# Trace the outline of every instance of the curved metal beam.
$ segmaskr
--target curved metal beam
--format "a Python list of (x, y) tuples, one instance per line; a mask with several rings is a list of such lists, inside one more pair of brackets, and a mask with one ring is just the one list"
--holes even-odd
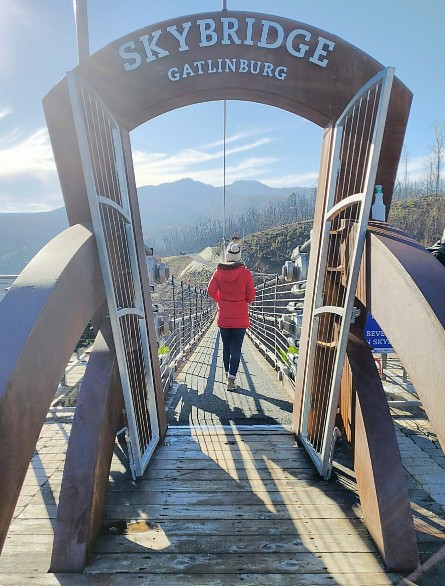
[(100, 529), (107, 494), (109, 474), (117, 429), (122, 426), (123, 398), (109, 317), (101, 328), (92, 349), (78, 399), (68, 447), (58, 507), (50, 572), (82, 572), (87, 562)]
[(422, 246), (404, 232), (386, 224), (375, 222), (370, 225), (367, 246), (368, 252), (366, 272), (368, 277), (366, 299), (362, 299), (385, 332), (408, 374), (436, 433), (443, 450), (445, 450), (445, 305), (444, 301), (445, 281), (445, 268)]
[[(445, 269), (421, 245), (405, 233), (385, 223), (370, 222), (367, 239), (365, 261), (362, 267), (362, 278), (356, 294), (371, 312), (385, 332), (411, 378), (443, 447), (445, 439), (444, 397), (443, 382), (445, 375), (445, 307), (443, 303), (443, 292), (445, 285)], [(418, 558), (405, 478), (387, 402), (370, 351), (359, 329), (364, 327), (366, 310), (362, 308), (362, 313), (356, 325), (351, 328), (348, 346), (348, 356), (353, 376), (353, 385), (357, 399), (353, 419), (355, 470), (366, 524), (383, 557), (388, 568), (399, 571), (415, 568)]]
[(352, 409), (351, 418), (354, 423), (354, 467), (365, 524), (380, 552), (388, 570), (402, 572), (415, 570), (419, 563), (419, 556), (407, 484), (392, 420), (380, 377), (377, 371), (371, 350), (363, 335), (366, 311), (362, 311), (360, 319), (351, 325), (347, 348), (347, 356), (352, 374), (352, 387), (356, 394)]
[(0, 420), (0, 469), (2, 489), (0, 493), (0, 551), (3, 545), (26, 472), (52, 399), (74, 348), (87, 324), (103, 301), (105, 297), (94, 236), (88, 227), (76, 224), (57, 236), (37, 254), (20, 275), (0, 304)]

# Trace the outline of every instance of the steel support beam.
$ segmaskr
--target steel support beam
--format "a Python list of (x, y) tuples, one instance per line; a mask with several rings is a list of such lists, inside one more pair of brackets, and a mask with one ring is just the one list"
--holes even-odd
[(351, 326), (347, 348), (347, 356), (352, 373), (352, 389), (355, 394), (354, 431), (354, 465), (365, 524), (381, 554), (387, 570), (401, 572), (414, 570), (420, 562), (406, 479), (391, 416), (381, 381), (377, 371), (372, 353), (363, 335), (363, 323), (356, 323)]
[(93, 347), (81, 387), (70, 437), (63, 476), (57, 516), (50, 572), (82, 572), (89, 558), (101, 526), (108, 486), (109, 474), (115, 442), (116, 433), (122, 425), (123, 398), (110, 324), (108, 318), (101, 328)]
[(15, 282), (0, 305), (0, 422), (0, 486), (0, 551), (3, 546), (21, 488), (49, 407), (69, 359), (88, 322), (103, 302), (105, 297), (94, 236), (88, 228), (77, 224), (59, 235), (43, 248), (27, 266)]

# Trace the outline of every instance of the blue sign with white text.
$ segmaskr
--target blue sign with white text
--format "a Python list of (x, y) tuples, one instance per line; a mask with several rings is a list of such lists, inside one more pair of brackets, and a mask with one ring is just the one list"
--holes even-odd
[(392, 353), (393, 351), (391, 344), (385, 334), (382, 330), (377, 322), (370, 313), (368, 313), (365, 326), (365, 336), (367, 341), (371, 348), (374, 352), (383, 353)]

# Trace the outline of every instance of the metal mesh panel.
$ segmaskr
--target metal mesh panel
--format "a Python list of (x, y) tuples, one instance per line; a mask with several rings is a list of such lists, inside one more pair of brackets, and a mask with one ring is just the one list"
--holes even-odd
[(326, 202), (326, 210), (320, 246), (320, 259), (313, 305), (303, 402), (303, 412), (301, 428), (301, 438), (321, 474), (328, 477), (331, 467), (331, 448), (340, 383), (349, 327), (352, 318), (354, 294), (372, 196), (392, 78), (392, 71), (386, 70), (374, 78), (351, 103), (337, 122), (333, 135), (334, 144)]
[(128, 190), (126, 162), (124, 157), (119, 126), (100, 99), (84, 81), (72, 74), (69, 78), (70, 91), (95, 234), (100, 258), (123, 390), (127, 417), (130, 463), (133, 476), (141, 476), (158, 439), (157, 415), (147, 331)]

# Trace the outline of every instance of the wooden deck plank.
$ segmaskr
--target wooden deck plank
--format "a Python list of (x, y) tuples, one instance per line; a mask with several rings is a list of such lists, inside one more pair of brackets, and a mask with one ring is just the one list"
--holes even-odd
[(114, 536), (100, 536), (94, 551), (99, 554), (110, 553), (140, 553), (141, 549), (162, 555), (164, 549), (170, 553), (206, 553), (210, 554), (245, 553), (292, 553), (321, 552), (338, 553), (377, 552), (376, 547), (370, 538), (366, 540), (356, 534), (339, 535), (315, 541), (308, 536), (300, 536), (295, 533), (291, 534), (267, 535), (207, 535), (202, 539), (190, 539), (190, 535), (181, 533), (165, 532), (161, 530), (151, 530), (151, 531)]
[(381, 563), (360, 519), (361, 513), (356, 494), (348, 490), (339, 482), (322, 480), (314, 469), (306, 453), (296, 443), (291, 433), (247, 433), (237, 430), (191, 430), (187, 428), (167, 435), (142, 479), (129, 483), (121, 463), (116, 461), (112, 473), (104, 529), (105, 534), (100, 537), (88, 573), (105, 573), (112, 567), (119, 572), (140, 572), (144, 575), (171, 573), (179, 575), (221, 574), (228, 573), (235, 577), (241, 572), (267, 575), (267, 584), (272, 584), (269, 576), (312, 576), (306, 583), (315, 584), (314, 575), (323, 576), (321, 583), (341, 565), (342, 572), (349, 564), (358, 573), (368, 572), (373, 584), (378, 584), (374, 576), (384, 572)]
[(306, 552), (298, 554), (265, 553), (257, 554), (177, 554), (164, 553), (158, 556), (152, 553), (143, 552), (135, 554), (124, 553), (114, 554), (95, 554), (91, 563), (86, 569), (85, 573), (123, 572), (132, 573), (169, 574), (183, 573), (198, 574), (218, 573), (235, 574), (243, 572), (293, 574), (297, 582), (299, 573), (308, 574), (325, 573), (329, 571), (355, 570), (359, 573), (377, 573), (384, 570), (374, 553), (335, 553), (315, 554)]
[[(154, 480), (162, 480), (187, 479), (185, 478), (195, 479), (200, 476), (208, 480), (221, 480), (227, 477), (231, 477), (236, 480), (247, 480), (252, 476), (249, 476), (249, 471), (258, 470), (255, 466), (249, 468), (237, 467), (232, 467), (226, 471), (221, 466), (216, 466), (212, 469), (203, 470), (201, 476), (196, 469), (192, 470), (187, 469), (177, 470), (175, 468), (167, 469), (161, 469), (151, 468), (146, 470), (142, 482)], [(279, 467), (275, 467), (273, 474), (274, 479), (288, 480), (297, 479), (304, 481), (312, 482), (313, 486), (317, 486), (321, 485), (321, 480), (319, 474), (315, 470), (292, 468), (284, 470)], [(119, 468), (116, 471), (122, 480), (127, 480), (131, 479), (129, 471), (125, 469), (125, 472)], [(265, 465), (260, 468), (267, 474), (268, 469)]]
[[(164, 505), (135, 505), (135, 509), (145, 514), (150, 518), (168, 515), (171, 518), (181, 519), (186, 518), (204, 519), (210, 516), (214, 519), (258, 519), (273, 518), (277, 519), (322, 518), (362, 518), (359, 509), (349, 504), (330, 503), (326, 504), (309, 503), (305, 504), (276, 504), (269, 510), (264, 503), (255, 502), (249, 505), (237, 503), (236, 498), (227, 497), (227, 504), (205, 506), (199, 503)], [(128, 518), (128, 514), (133, 507), (125, 505), (108, 505), (106, 511), (116, 513), (118, 518)], [(39, 508), (44, 509), (42, 505), (36, 505), (33, 512), (39, 513)]]
[(224, 479), (208, 479), (207, 475), (203, 480), (197, 480), (193, 477), (182, 477), (165, 480), (161, 479), (143, 480), (133, 484), (127, 479), (116, 480), (109, 486), (109, 496), (114, 492), (127, 491), (130, 484), (133, 493), (150, 491), (155, 494), (160, 491), (177, 492), (242, 492), (246, 490), (256, 491), (261, 490), (274, 491), (278, 488), (280, 492), (316, 492), (324, 494), (338, 493), (338, 488), (335, 484), (328, 482), (313, 482), (309, 479), (295, 478), (291, 479), (285, 478), (263, 478), (259, 479), (249, 478), (238, 480), (228, 477)]
[(185, 458), (171, 459), (158, 457), (149, 464), (148, 473), (151, 473), (155, 471), (168, 469), (169, 463), (172, 460), (172, 469), (177, 470), (208, 470), (221, 468), (226, 471), (244, 469), (256, 469), (263, 468), (267, 469), (271, 466), (279, 467), (286, 471), (290, 471), (303, 470), (313, 472), (313, 466), (305, 460), (291, 459), (272, 460), (266, 457), (260, 457), (256, 459), (248, 458), (234, 458), (229, 454), (218, 459), (213, 459), (205, 455), (194, 458)]
[(199, 575), (175, 574), (173, 584), (171, 575), (155, 574), (157, 575), (140, 574), (114, 573), (88, 574), (51, 574), (17, 573), (2, 574), (1, 586), (23, 586), (29, 584), (36, 586), (111, 586), (128, 586), (131, 581), (141, 586), (297, 586), (361, 586), (416, 586), (412, 581), (401, 579), (397, 574), (387, 574), (383, 572), (361, 574), (356, 572), (334, 573), (307, 574), (299, 573), (297, 583), (294, 576), (283, 574), (259, 574), (251, 573), (223, 574), (209, 573), (205, 575)]
[(223, 447), (223, 446), (210, 447), (206, 446), (204, 447), (196, 444), (185, 449), (166, 450), (164, 446), (156, 452), (152, 459), (151, 464), (158, 460), (201, 459), (211, 458), (216, 460), (219, 458), (230, 457), (234, 459), (243, 459), (247, 457), (256, 460), (263, 458), (277, 459), (277, 448), (282, 452), (279, 459), (292, 460), (310, 465), (311, 462), (306, 453), (303, 453), (301, 448), (290, 446), (281, 447), (277, 444), (265, 447), (259, 446), (253, 447), (248, 445), (240, 447), (236, 446)]
[(104, 530), (116, 535), (120, 533), (142, 531), (141, 527), (156, 528), (167, 533), (176, 533), (189, 534), (193, 536), (222, 535), (267, 535), (286, 534), (323, 536), (353, 534), (359, 534), (367, 538), (368, 534), (361, 520), (357, 519), (291, 519), (283, 520), (277, 523), (275, 519), (251, 519), (247, 524), (244, 520), (236, 519), (172, 519), (168, 517), (159, 522), (146, 519), (109, 519), (104, 522)]
[[(17, 518), (11, 525), (7, 537), (18, 534), (25, 534), (32, 533), (38, 535), (53, 535), (54, 530), (53, 525), (54, 520), (52, 520), (47, 517), (43, 519), (23, 519)], [(0, 567), (1, 565), (1, 556), (0, 558)]]
[(168, 430), (169, 437), (181, 436), (200, 437), (210, 435), (214, 436), (221, 435), (232, 436), (241, 435), (247, 436), (251, 435), (258, 436), (263, 435), (266, 437), (272, 435), (276, 437), (282, 435), (289, 437), (292, 431), (291, 426), (277, 425), (241, 425), (234, 424), (230, 425), (217, 425), (171, 426)]
[(171, 491), (166, 487), (162, 492), (140, 491), (135, 492), (126, 490), (110, 493), (108, 499), (108, 506), (123, 505), (129, 506), (142, 505), (180, 505), (220, 506), (228, 503), (229, 498), (232, 504), (247, 506), (261, 502), (265, 503), (282, 504), (318, 505), (339, 504), (358, 505), (358, 499), (354, 494), (333, 492), (325, 494), (316, 489), (297, 492), (289, 491), (284, 495), (275, 485), (275, 490), (263, 490), (259, 482), (257, 490), (234, 490), (226, 483), (226, 490), (213, 491), (210, 489), (206, 491)]
[(204, 445), (208, 444), (220, 445), (229, 442), (233, 445), (245, 443), (256, 445), (260, 445), (266, 443), (273, 443), (277, 442), (284, 445), (294, 445), (297, 441), (295, 436), (291, 430), (282, 429), (275, 431), (272, 429), (267, 432), (267, 427), (261, 427), (253, 425), (243, 430), (238, 428), (230, 429), (219, 429), (218, 426), (202, 428), (198, 427), (187, 428), (169, 427), (167, 435), (162, 445), (190, 445), (197, 443)]
[[(439, 586), (445, 573), (440, 563), (417, 581), (386, 573), (362, 521), (353, 472), (339, 468), (330, 481), (321, 480), (306, 453), (296, 442), (290, 426), (233, 426), (171, 427), (143, 478), (135, 482), (131, 481), (125, 454), (117, 448), (110, 477), (107, 517), (92, 560), (85, 574), (47, 574), (53, 534), (53, 522), (59, 494), (68, 435), (65, 429), (56, 425), (49, 426), (39, 444), (20, 499), (19, 516), (11, 527), (0, 564), (0, 586), (16, 586), (30, 584), (37, 586), (127, 586), (134, 583), (144, 586), (334, 586), (355, 586), (406, 585)], [(425, 561), (438, 552), (443, 541), (443, 521), (432, 514), (431, 504), (425, 502), (425, 508), (418, 511), (416, 518), (420, 550)]]
[[(192, 431), (175, 429), (173, 436), (169, 433), (143, 478), (135, 482), (131, 481), (125, 462), (117, 454), (113, 461), (106, 519), (92, 559), (84, 574), (70, 577), (47, 574), (62, 471), (56, 466), (37, 466), (31, 478), (34, 484), (23, 501), (24, 506), (12, 527), (0, 563), (0, 585), (5, 586), (32, 583), (36, 586), (71, 585), (127, 585), (130, 581), (145, 585), (245, 586), (302, 585), (377, 586), (381, 584), (400, 584), (400, 578), (385, 573), (375, 547), (364, 527), (353, 481), (349, 482), (349, 489), (334, 477), (329, 481), (322, 480), (289, 431), (253, 433), (199, 430), (199, 437), (194, 437)], [(50, 481), (42, 481), (50, 472)], [(21, 574), (17, 574), (18, 556)], [(39, 491), (40, 478), (44, 487)]]
[[(327, 519), (360, 518), (359, 512), (354, 510), (349, 504), (285, 504), (272, 505), (270, 511), (264, 503), (251, 505), (239, 504), (216, 505), (204, 506), (199, 503), (188, 505), (106, 505), (106, 516), (121, 519), (129, 519), (146, 518), (157, 522), (166, 517), (177, 519), (205, 519), (210, 516), (214, 519), (242, 519), (246, 520), (257, 519), (273, 519), (282, 521), (288, 519)], [(20, 514), (19, 519), (43, 519), (47, 518), (56, 519), (57, 505), (29, 505)]]

